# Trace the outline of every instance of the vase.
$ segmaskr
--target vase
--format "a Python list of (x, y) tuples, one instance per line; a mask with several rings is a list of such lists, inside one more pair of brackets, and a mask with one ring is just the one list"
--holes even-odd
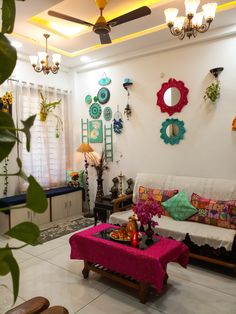
[(103, 196), (104, 196), (103, 187), (103, 179), (98, 178), (97, 181), (97, 187), (96, 200), (102, 200)]
[(152, 239), (154, 232), (151, 225), (151, 221), (149, 221), (148, 224), (148, 226), (145, 232), (145, 233), (147, 237), (147, 241), (150, 242), (152, 241)]

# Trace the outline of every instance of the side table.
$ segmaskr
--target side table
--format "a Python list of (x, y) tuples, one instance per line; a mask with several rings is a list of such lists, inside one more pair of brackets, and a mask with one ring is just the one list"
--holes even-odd
[(110, 214), (118, 211), (122, 211), (128, 209), (132, 204), (132, 194), (128, 195), (123, 195), (119, 197), (116, 199), (112, 199), (110, 195), (104, 196), (101, 200), (97, 200), (95, 201), (94, 214), (95, 221), (94, 222), (95, 227), (96, 225), (98, 220), (101, 220), (101, 222), (105, 223)]

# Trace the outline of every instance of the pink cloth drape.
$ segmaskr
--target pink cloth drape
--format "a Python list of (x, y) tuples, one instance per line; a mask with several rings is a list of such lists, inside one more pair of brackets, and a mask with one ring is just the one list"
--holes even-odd
[(102, 224), (97, 226), (96, 226), (75, 234), (70, 238), (71, 252), (71, 259), (80, 259), (100, 264), (113, 271), (126, 275), (128, 275), (141, 282), (152, 284), (156, 287), (158, 293), (161, 293), (166, 275), (166, 267), (169, 262), (178, 262), (181, 266), (186, 267), (188, 263), (189, 254), (189, 250), (187, 246), (181, 242), (174, 240), (161, 237), (159, 242), (151, 246), (145, 250), (142, 250), (125, 245), (124, 244), (92, 236), (98, 232), (113, 226), (109, 224)]

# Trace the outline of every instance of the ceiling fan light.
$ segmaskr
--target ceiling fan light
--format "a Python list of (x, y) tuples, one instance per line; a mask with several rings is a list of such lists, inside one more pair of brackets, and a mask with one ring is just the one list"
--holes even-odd
[(204, 16), (204, 13), (202, 12), (198, 12), (200, 13), (196, 13), (193, 18), (192, 21), (193, 25), (200, 26), (202, 25), (202, 21)]
[(38, 62), (38, 56), (29, 56), (30, 62), (32, 66), (35, 65), (36, 66)]
[(164, 9), (164, 13), (166, 18), (166, 24), (170, 24), (169, 23), (173, 24), (176, 19), (177, 15), (179, 10), (176, 8), (169, 8), (165, 10)]
[(210, 19), (214, 19), (216, 11), (217, 5), (217, 3), (208, 3), (202, 6), (202, 8), (204, 13), (205, 19), (206, 20)]
[(186, 15), (193, 15), (195, 14), (200, 3), (200, 0), (185, 0), (185, 3)]
[(174, 22), (174, 27), (179, 29), (180, 30), (183, 28), (185, 20), (185, 17), (181, 16), (179, 18), (178, 16)]
[(52, 60), (53, 64), (58, 65), (56, 64), (60, 65), (61, 61), (61, 55), (59, 54), (53, 54), (52, 56)]
[(45, 62), (46, 62), (47, 54), (46, 52), (38, 52), (38, 56), (39, 60), (40, 63)]

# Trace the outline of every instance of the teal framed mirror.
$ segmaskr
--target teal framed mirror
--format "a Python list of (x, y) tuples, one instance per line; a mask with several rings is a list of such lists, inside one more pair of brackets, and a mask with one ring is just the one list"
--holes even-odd
[(184, 138), (184, 134), (186, 131), (184, 126), (184, 122), (178, 119), (177, 119), (171, 118), (173, 119), (166, 119), (162, 124), (162, 126), (160, 130), (161, 136), (160, 136), (166, 144), (170, 144), (172, 145), (179, 144), (180, 140), (181, 140)]

